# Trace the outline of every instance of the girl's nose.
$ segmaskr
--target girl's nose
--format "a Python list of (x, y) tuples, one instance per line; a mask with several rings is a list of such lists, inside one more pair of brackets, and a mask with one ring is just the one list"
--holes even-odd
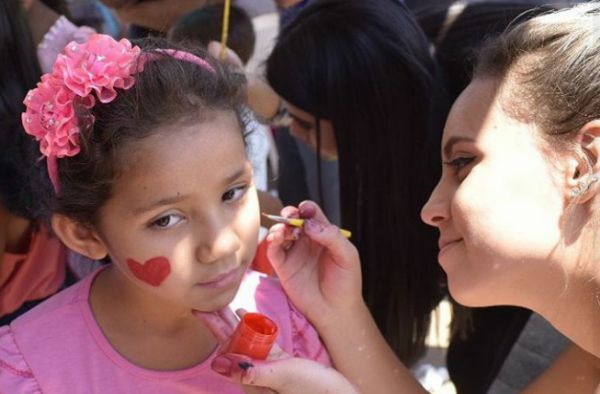
[(241, 242), (238, 235), (229, 224), (221, 225), (216, 221), (210, 225), (204, 226), (201, 230), (199, 236), (200, 241), (197, 246), (196, 251), (196, 259), (202, 263), (213, 263), (229, 257), (237, 252), (241, 246)]

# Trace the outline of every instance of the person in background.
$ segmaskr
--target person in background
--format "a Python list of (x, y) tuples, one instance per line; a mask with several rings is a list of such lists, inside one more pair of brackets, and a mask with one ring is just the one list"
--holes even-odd
[[(0, 53), (3, 60), (0, 64), (0, 304), (0, 324), (7, 324), (64, 287), (75, 282), (85, 272), (75, 268), (80, 266), (71, 264), (79, 261), (78, 256), (68, 251), (57, 238), (53, 237), (41, 218), (43, 209), (41, 197), (33, 187), (38, 156), (34, 142), (24, 134), (21, 124), (21, 114), (24, 109), (23, 101), (28, 90), (34, 87), (41, 74), (39, 58), (50, 61), (51, 54), (44, 47), (36, 49), (36, 45), (39, 40), (50, 43), (56, 38), (56, 34), (42, 38), (43, 29), (38, 24), (32, 33), (29, 21), (31, 14), (26, 13), (20, 0), (8, 0), (0, 3)], [(55, 15), (55, 18), (41, 19), (39, 24), (47, 26), (70, 26), (67, 20), (60, 22), (58, 14), (44, 4), (34, 0), (26, 4), (34, 14)], [(74, 33), (79, 29), (67, 28), (67, 32)]]

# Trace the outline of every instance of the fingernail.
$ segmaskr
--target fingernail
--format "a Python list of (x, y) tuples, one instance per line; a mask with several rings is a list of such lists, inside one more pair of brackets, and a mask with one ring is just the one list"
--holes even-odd
[(306, 225), (308, 231), (311, 232), (315, 233), (319, 233), (323, 231), (323, 228), (321, 224), (314, 220), (310, 219), (305, 221), (305, 227)]
[(232, 373), (232, 361), (225, 357), (219, 356), (212, 361), (211, 366), (211, 367), (214, 371), (226, 376), (230, 376)]
[(314, 205), (310, 204), (311, 203), (307, 203), (300, 206), (299, 209), (300, 216), (305, 218), (314, 216), (316, 212)]

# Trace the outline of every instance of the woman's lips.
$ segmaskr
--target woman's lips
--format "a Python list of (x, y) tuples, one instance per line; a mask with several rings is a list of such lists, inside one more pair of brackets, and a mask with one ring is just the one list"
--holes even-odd
[(462, 239), (456, 239), (454, 240), (440, 240), (439, 245), (438, 261), (445, 253), (446, 253), (452, 248), (462, 241)]

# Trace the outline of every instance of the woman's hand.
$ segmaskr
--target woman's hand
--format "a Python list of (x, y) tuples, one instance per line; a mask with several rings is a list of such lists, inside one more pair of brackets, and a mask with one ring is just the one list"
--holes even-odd
[[(314, 361), (292, 357), (283, 351), (278, 345), (274, 344), (267, 361), (255, 360), (245, 355), (229, 353), (219, 355), (212, 361), (211, 366), (214, 371), (229, 379), (242, 385), (246, 394), (265, 394), (269, 393), (292, 394), (319, 393), (334, 393), (347, 394), (358, 393), (354, 386), (337, 371)], [(238, 323), (238, 317), (227, 307), (220, 311), (211, 313), (194, 311), (194, 315), (201, 319), (219, 342), (222, 349), (226, 347)], [(241, 317), (246, 311), (240, 310), (236, 312)]]
[(217, 41), (212, 41), (208, 44), (207, 49), (208, 53), (216, 59), (222, 60), (223, 63), (228, 66), (232, 69), (237, 72), (244, 73), (244, 65), (242, 61), (238, 55), (234, 51), (229, 48), (225, 48), (225, 58), (223, 59), (221, 58), (222, 50), (222, 44)]
[(275, 392), (281, 394), (331, 393), (348, 394), (358, 393), (357, 389), (342, 375), (333, 368), (324, 366), (315, 361), (292, 357), (264, 361), (254, 360), (246, 356), (237, 354), (222, 354), (213, 361), (212, 366), (214, 371), (234, 381), (246, 386), (260, 386), (265, 390), (269, 387), (269, 391), (259, 391), (259, 393)]
[(281, 224), (273, 226), (267, 238), (270, 243), (267, 250), (267, 254), (288, 296), (294, 304), (311, 322), (319, 331), (329, 324), (336, 324), (332, 320), (333, 316), (343, 316), (354, 311), (363, 304), (361, 289), (361, 274), (359, 256), (355, 246), (341, 235), (338, 227), (330, 224), (318, 205), (311, 201), (305, 201), (297, 207), (287, 207), (282, 210), (282, 215), (286, 217), (299, 217), (305, 219), (303, 231)]

